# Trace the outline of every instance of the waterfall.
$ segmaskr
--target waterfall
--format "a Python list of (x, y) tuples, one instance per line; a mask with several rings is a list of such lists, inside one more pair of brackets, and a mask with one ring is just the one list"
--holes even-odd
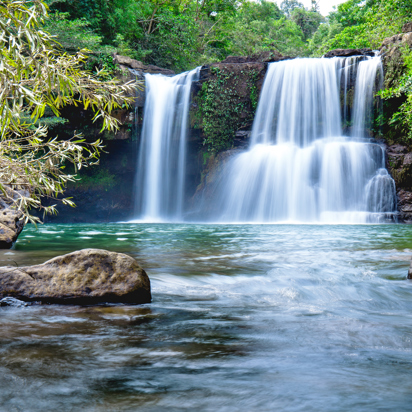
[[(233, 157), (225, 167), (209, 201), (215, 205), (212, 220), (231, 222), (301, 222), (360, 223), (384, 221), (388, 214), (396, 214), (396, 195), (394, 182), (386, 170), (384, 148), (368, 136), (367, 129), (372, 125), (373, 101), (377, 75), (382, 69), (380, 58), (350, 58), (297, 59), (269, 64), (252, 130), (251, 144), (248, 150)], [(350, 136), (344, 136), (341, 117), (346, 125), (349, 119), (352, 125)]]
[(188, 117), (192, 82), (198, 80), (199, 68), (197, 69), (171, 77), (147, 74), (145, 76), (146, 90), (146, 101), (144, 109), (144, 117), (139, 152), (136, 182), (136, 193), (135, 208), (136, 216), (140, 219), (150, 221), (182, 221), (184, 206), (186, 163)]

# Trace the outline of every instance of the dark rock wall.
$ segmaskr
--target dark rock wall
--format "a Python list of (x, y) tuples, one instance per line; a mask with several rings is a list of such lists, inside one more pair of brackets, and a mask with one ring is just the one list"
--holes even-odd
[[(389, 124), (390, 119), (400, 106), (405, 100), (404, 95), (384, 102), (384, 124), (382, 128), (382, 136), (387, 145), (387, 167), (395, 181), (397, 187), (399, 218), (400, 222), (412, 223), (412, 145), (404, 135), (396, 128)], [(405, 68), (402, 56), (402, 52), (404, 48), (412, 48), (412, 23), (404, 25), (403, 33), (395, 35), (384, 40), (380, 50), (383, 62), (385, 75), (384, 82), (384, 88), (394, 88), (398, 87), (400, 78), (405, 74)]]

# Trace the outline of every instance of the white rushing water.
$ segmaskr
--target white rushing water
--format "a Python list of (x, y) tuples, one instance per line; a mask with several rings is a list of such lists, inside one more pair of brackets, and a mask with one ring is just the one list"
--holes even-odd
[(136, 200), (135, 211), (139, 219), (149, 221), (177, 221), (182, 220), (184, 208), (184, 201), (186, 166), (188, 117), (192, 82), (198, 79), (199, 67), (197, 69), (171, 77), (147, 74), (145, 76), (146, 88), (146, 99), (138, 162), (136, 182)]
[[(396, 192), (394, 182), (385, 168), (385, 153), (383, 148), (368, 136), (367, 129), (371, 126), (373, 118), (373, 94), (376, 89), (377, 75), (381, 74), (382, 67), (379, 57), (363, 59), (350, 57), (329, 59), (297, 59), (269, 64), (252, 131), (251, 144), (248, 150), (233, 157), (224, 169), (210, 201), (214, 206), (212, 220), (231, 222), (301, 222), (356, 223), (380, 222), (396, 213)], [(346, 127), (349, 119), (349, 136), (343, 134), (342, 116)], [(349, 96), (350, 85), (354, 86), (354, 99)], [(341, 108), (341, 96), (344, 102)]]

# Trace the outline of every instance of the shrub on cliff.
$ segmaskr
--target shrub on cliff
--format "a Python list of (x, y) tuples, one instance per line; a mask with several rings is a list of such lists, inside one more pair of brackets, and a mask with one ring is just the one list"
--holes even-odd
[[(380, 92), (379, 94), (383, 99), (387, 101), (391, 109), (389, 119), (384, 119), (387, 121), (391, 131), (389, 139), (395, 142), (401, 142), (412, 146), (412, 50), (406, 45), (398, 46), (401, 50), (400, 61), (398, 64), (402, 67), (404, 73), (396, 79), (396, 84)], [(392, 140), (391, 136), (396, 136), (396, 138)], [(403, 61), (404, 66), (400, 65)]]

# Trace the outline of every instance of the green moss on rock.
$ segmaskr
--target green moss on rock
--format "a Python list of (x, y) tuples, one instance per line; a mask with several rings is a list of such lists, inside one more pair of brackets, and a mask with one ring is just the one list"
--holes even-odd
[(261, 63), (227, 64), (221, 63), (210, 66), (210, 77), (203, 83), (200, 91), (194, 99), (194, 110), (191, 115), (191, 121), (192, 127), (201, 128), (203, 133), (203, 144), (209, 152), (217, 153), (232, 147), (236, 132), (241, 129), (246, 129), (251, 127), (256, 109), (261, 85), (266, 69), (266, 65)]

